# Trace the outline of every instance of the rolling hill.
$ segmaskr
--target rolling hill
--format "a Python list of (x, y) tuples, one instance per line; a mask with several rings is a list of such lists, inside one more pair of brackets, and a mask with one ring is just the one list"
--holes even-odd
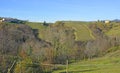
[[(1, 22), (0, 25), (0, 39), (1, 43), (0, 48), (1, 52), (0, 53), (0, 72), (7, 72), (11, 69), (13, 70), (10, 70), (14, 73), (22, 71), (24, 72), (28, 71), (28, 72), (57, 73), (66, 73), (66, 66), (68, 66), (67, 71), (71, 73), (118, 73), (120, 72), (119, 67), (120, 69), (120, 58), (119, 60), (120, 54), (120, 27), (120, 23), (118, 22), (112, 22), (105, 24), (107, 23), (101, 22), (92, 22), (72, 21), (57, 21), (54, 23), (47, 23), (47, 26), (43, 23), (37, 22), (27, 22), (23, 23)], [(66, 61), (68, 61), (68, 65), (66, 65)], [(13, 63), (15, 67), (10, 67), (12, 66)]]
[[(92, 31), (91, 32), (91, 28), (90, 30), (88, 26), (90, 24), (88, 22), (84, 22), (70, 21), (59, 21), (62, 23), (63, 22), (65, 27), (69, 27), (74, 30), (75, 30), (74, 35), (75, 33), (75, 40), (77, 41), (81, 41), (94, 40), (95, 38)], [(40, 38), (45, 39), (44, 36), (46, 35), (44, 34), (47, 28), (47, 27), (42, 25), (42, 22), (41, 24), (39, 23), (28, 23), (26, 24), (34, 29), (38, 29), (40, 34), (41, 33), (43, 34), (39, 35)], [(50, 24), (53, 25), (59, 25), (59, 23), (57, 22), (54, 24)]]

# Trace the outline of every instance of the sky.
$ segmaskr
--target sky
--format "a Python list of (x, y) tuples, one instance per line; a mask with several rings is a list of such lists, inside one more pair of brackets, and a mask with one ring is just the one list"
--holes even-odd
[(42, 21), (50, 22), (54, 22), (59, 20), (76, 21), (90, 21), (101, 20), (105, 20), (120, 19), (120, 0), (0, 0), (0, 17), (8, 17), (17, 18), (19, 19), (32, 21), (39, 22), (44, 22)]

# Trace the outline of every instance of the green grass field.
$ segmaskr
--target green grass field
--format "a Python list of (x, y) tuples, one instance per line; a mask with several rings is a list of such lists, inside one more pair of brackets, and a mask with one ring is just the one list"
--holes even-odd
[(118, 27), (114, 27), (106, 33), (108, 36), (120, 36), (120, 26), (116, 26)]
[(65, 26), (67, 26), (73, 28), (75, 31), (75, 33), (74, 33), (76, 37), (76, 39), (74, 40), (80, 41), (84, 41), (88, 40), (95, 39), (95, 38), (92, 33), (92, 31), (88, 28), (87, 24), (89, 23), (86, 22), (65, 22)]
[[(119, 73), (120, 71), (120, 58), (118, 57), (111, 57), (105, 56), (105, 57), (93, 59), (91, 60), (82, 61), (74, 63), (68, 65), (68, 73)], [(66, 67), (64, 66), (62, 70), (57, 70), (52, 73), (66, 73)]]
[(41, 24), (44, 24), (42, 23), (32, 22), (28, 22), (25, 24), (29, 26), (33, 29), (37, 29), (38, 31), (38, 37), (44, 39), (44, 32), (47, 27)]

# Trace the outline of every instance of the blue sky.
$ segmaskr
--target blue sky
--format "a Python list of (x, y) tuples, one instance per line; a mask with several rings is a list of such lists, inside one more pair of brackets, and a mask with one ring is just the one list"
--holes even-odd
[(53, 22), (59, 20), (65, 20), (88, 21), (96, 20), (113, 19), (120, 19), (120, 0), (0, 0), (0, 16), (3, 17), (11, 17), (25, 20), (34, 21), (42, 21)]

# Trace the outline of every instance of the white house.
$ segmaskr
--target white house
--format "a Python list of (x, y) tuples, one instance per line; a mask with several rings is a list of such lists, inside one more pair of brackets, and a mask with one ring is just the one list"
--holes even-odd
[(106, 24), (111, 22), (109, 20), (105, 20), (104, 23), (106, 23)]

